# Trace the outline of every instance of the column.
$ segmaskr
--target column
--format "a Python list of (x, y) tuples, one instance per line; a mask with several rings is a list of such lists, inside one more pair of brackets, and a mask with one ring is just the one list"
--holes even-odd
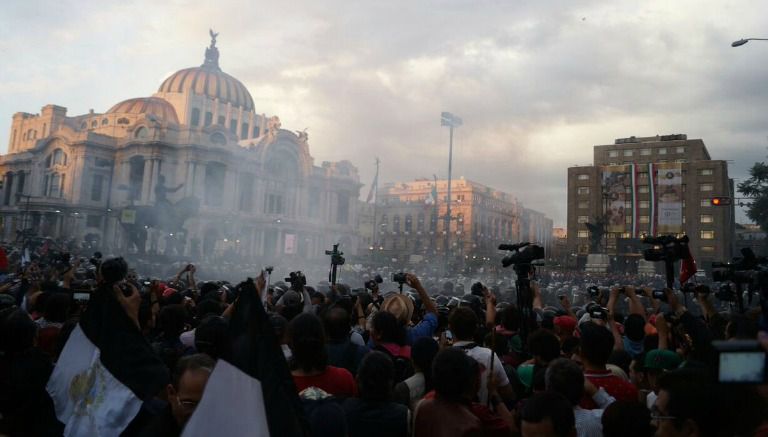
[(194, 163), (191, 161), (187, 161), (185, 176), (184, 189), (184, 197), (188, 197), (194, 193)]
[[(153, 158), (151, 181), (149, 191), (149, 203), (154, 205), (155, 199), (155, 192), (154, 188), (158, 182), (158, 179), (160, 167), (160, 158)], [(170, 184), (172, 182), (167, 180), (166, 184)]]

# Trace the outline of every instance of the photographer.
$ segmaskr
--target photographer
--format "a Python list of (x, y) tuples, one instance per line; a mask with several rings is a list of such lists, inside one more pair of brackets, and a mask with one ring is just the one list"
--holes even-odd
[[(673, 338), (685, 352), (687, 361), (691, 360), (696, 361), (714, 366), (717, 358), (716, 352), (712, 346), (713, 334), (701, 318), (696, 317), (689, 313), (685, 306), (681, 304), (677, 296), (673, 290), (665, 289), (665, 295), (671, 311), (663, 320), (671, 323), (672, 326), (670, 330), (673, 334)], [(660, 348), (662, 347), (660, 338)]]
[[(624, 350), (633, 358), (643, 353), (644, 348), (643, 341), (645, 337), (645, 329), (646, 319), (645, 310), (637, 295), (633, 286), (627, 286), (619, 288), (615, 287), (611, 289), (607, 307), (609, 312), (610, 318), (608, 323), (616, 341), (615, 349), (619, 350)], [(622, 292), (629, 299), (629, 307), (630, 313), (624, 321), (624, 336), (621, 337), (616, 326), (615, 320), (616, 316), (616, 304), (619, 296)]]

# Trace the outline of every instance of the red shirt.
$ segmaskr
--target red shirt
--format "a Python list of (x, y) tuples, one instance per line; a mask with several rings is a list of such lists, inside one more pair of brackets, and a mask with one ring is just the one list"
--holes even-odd
[(352, 397), (356, 396), (356, 384), (353, 376), (347, 369), (331, 366), (327, 366), (325, 371), (321, 374), (310, 376), (299, 376), (293, 375), (293, 379), (299, 393), (309, 387), (317, 387), (332, 395), (340, 397)]
[[(583, 376), (598, 388), (602, 387), (609, 395), (613, 396), (616, 400), (638, 402), (638, 390), (632, 383), (612, 374), (608, 369), (603, 371), (585, 371)], [(594, 409), (598, 407), (593, 400), (585, 395), (579, 405), (585, 409)]]

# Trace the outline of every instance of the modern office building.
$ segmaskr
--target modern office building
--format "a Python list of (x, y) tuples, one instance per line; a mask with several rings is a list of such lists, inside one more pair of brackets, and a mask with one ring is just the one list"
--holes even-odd
[(591, 251), (590, 242), (593, 235), (587, 225), (603, 223), (604, 234), (597, 252), (611, 255), (611, 263), (614, 270), (634, 271), (640, 258), (639, 251), (645, 247), (640, 240), (645, 235), (687, 235), (690, 239), (690, 248), (700, 267), (708, 270), (711, 262), (729, 259), (732, 253), (735, 226), (733, 206), (712, 206), (711, 199), (718, 196), (733, 197), (734, 186), (725, 160), (713, 160), (702, 139), (687, 139), (687, 135), (667, 135), (651, 137), (634, 137), (618, 139), (612, 144), (594, 146), (594, 165), (568, 168), (568, 210), (567, 233), (568, 250), (577, 257), (577, 266), (582, 267)]

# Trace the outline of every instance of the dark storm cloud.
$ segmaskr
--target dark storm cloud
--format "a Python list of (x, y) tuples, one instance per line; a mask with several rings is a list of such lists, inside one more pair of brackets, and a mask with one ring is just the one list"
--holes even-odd
[[(349, 159), (359, 167), (364, 183), (372, 179), (374, 155), (383, 158), (382, 179), (392, 181), (447, 174), (447, 131), (438, 124), (440, 111), (456, 112), (466, 123), (457, 131), (455, 174), (516, 194), (526, 205), (550, 214), (559, 225), (565, 222), (565, 167), (590, 163), (594, 144), (608, 144), (618, 137), (678, 133), (704, 139), (714, 159), (732, 159), (731, 172), (741, 178), (752, 163), (764, 157), (768, 132), (764, 120), (768, 104), (768, 89), (762, 85), (768, 63), (768, 44), (752, 43), (734, 50), (729, 42), (767, 28), (768, 20), (759, 1), (732, 3), (687, 1), (671, 2), (552, 2), (444, 1), (396, 2), (280, 2), (148, 2), (86, 4), (18, 2), (7, 9), (0, 52), (13, 61), (0, 75), (0, 112), (7, 120), (15, 110), (35, 112), (45, 103), (62, 103), (74, 113), (105, 109), (121, 99), (152, 94), (165, 74), (201, 62), (209, 26), (220, 31), (221, 68), (244, 82), (251, 90), (259, 112), (279, 115), (285, 128), (309, 129), (312, 154), (319, 160)], [(7, 125), (0, 125), (0, 135), (7, 139)]]

